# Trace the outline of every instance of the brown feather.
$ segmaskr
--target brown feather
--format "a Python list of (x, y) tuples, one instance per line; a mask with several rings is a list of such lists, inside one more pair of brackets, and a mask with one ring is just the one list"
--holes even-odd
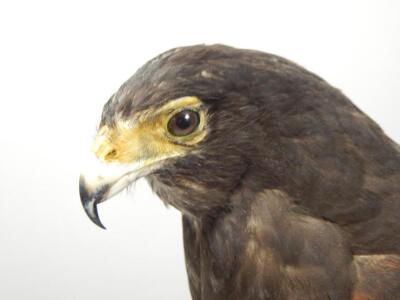
[[(104, 107), (101, 125), (114, 126), (117, 116), (127, 119), (135, 113), (161, 106), (169, 100), (191, 95), (200, 99), (207, 110), (207, 135), (184, 156), (167, 160), (162, 168), (147, 176), (153, 189), (163, 201), (182, 211), (186, 261), (192, 295), (194, 300), (241, 299), (318, 299), (389, 300), (400, 299), (400, 198), (400, 154), (398, 145), (385, 135), (378, 125), (362, 112), (342, 93), (317, 76), (281, 57), (256, 51), (237, 49), (220, 45), (207, 46), (200, 45), (170, 50), (147, 63), (123, 85)], [(383, 260), (374, 260), (375, 255), (383, 255)]]

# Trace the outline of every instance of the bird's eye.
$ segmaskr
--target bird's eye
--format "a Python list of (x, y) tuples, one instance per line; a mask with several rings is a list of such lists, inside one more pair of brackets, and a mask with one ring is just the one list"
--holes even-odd
[(184, 110), (176, 114), (169, 120), (168, 125), (168, 130), (172, 135), (177, 136), (185, 136), (190, 134), (195, 131), (199, 124), (200, 120), (199, 114), (195, 111), (191, 110)]

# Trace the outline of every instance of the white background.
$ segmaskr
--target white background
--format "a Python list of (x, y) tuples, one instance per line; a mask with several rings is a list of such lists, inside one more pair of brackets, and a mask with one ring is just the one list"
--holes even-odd
[(81, 209), (78, 193), (78, 177), (83, 155), (87, 151), (96, 129), (102, 106), (112, 93), (147, 60), (172, 47), (201, 43), (222, 43), (238, 47), (257, 49), (281, 55), (299, 63), (341, 89), (363, 110), (375, 119), (393, 139), (400, 141), (400, 127), (397, 117), (400, 111), (400, 1), (306, 1), (158, 1), (62, 1), (0, 1), (0, 299), (190, 299), (185, 275), (179, 212), (167, 210), (142, 181), (138, 183), (135, 190), (100, 206), (100, 215), (108, 230), (103, 232), (92, 224)]

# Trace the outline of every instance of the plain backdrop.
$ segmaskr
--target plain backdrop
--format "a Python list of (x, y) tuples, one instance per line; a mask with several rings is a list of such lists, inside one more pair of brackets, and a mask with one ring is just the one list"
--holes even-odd
[(321, 76), (340, 89), (377, 122), (396, 141), (400, 140), (398, 117), (400, 110), (400, 1), (203, 1), (0, 1), (0, 273), (0, 299), (177, 299), (190, 299), (185, 271), (179, 212), (165, 207), (150, 190), (145, 181), (139, 181), (135, 188), (100, 206), (100, 215), (108, 230), (104, 231), (94, 226), (85, 215), (78, 196), (78, 179), (82, 162), (94, 135), (103, 105), (112, 93), (147, 60), (172, 47), (202, 43), (220, 43), (270, 52), (289, 58)]

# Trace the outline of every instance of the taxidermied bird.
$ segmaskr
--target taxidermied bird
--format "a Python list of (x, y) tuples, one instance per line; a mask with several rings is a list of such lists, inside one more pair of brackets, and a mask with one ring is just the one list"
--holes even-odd
[(296, 64), (277, 56), (257, 51), (237, 49), (221, 45), (197, 45), (172, 49), (147, 62), (105, 104), (92, 150), (93, 164), (80, 176), (80, 197), (85, 210), (92, 221), (102, 227), (97, 211), (97, 204), (115, 195), (139, 178), (145, 177), (161, 200), (182, 212), (185, 257), (191, 295), (194, 300), (259, 300), (263, 299), (286, 300), (313, 299), (348, 300), (400, 300), (400, 147), (385, 135), (379, 126), (355, 106), (345, 95), (322, 79)]

